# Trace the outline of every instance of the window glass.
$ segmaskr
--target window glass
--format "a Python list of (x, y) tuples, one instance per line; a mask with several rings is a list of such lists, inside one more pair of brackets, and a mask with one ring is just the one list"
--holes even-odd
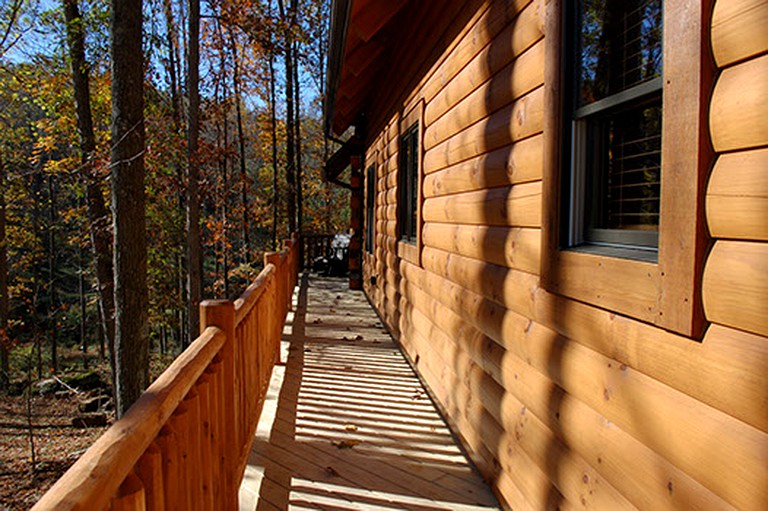
[[(582, 0), (571, 12), (576, 45), (572, 54), (573, 84), (571, 119), (572, 152), (569, 170), (571, 186), (567, 245), (592, 250), (596, 246), (630, 249), (621, 256), (652, 259), (657, 248), (660, 205), (662, 113), (662, 0)], [(640, 249), (644, 253), (633, 253), (631, 249)]]
[(418, 191), (418, 124), (414, 124), (404, 133), (400, 141), (400, 163), (398, 184), (400, 238), (405, 241), (415, 243), (417, 231)]
[(655, 104), (638, 106), (604, 118), (594, 119), (588, 143), (594, 149), (588, 152), (587, 166), (594, 170), (587, 173), (587, 189), (597, 200), (587, 201), (587, 224), (594, 229), (618, 229), (657, 230), (659, 218), (661, 149), (661, 105)]
[(661, 75), (662, 67), (662, 43), (661, 0), (630, 1), (616, 0), (582, 0), (579, 7), (578, 66), (579, 92), (577, 96), (578, 106), (589, 104), (617, 93)]
[(365, 245), (367, 253), (373, 253), (374, 245), (375, 207), (375, 193), (376, 169), (375, 165), (371, 165), (367, 170), (366, 183), (366, 217), (367, 222), (366, 229), (366, 241)]

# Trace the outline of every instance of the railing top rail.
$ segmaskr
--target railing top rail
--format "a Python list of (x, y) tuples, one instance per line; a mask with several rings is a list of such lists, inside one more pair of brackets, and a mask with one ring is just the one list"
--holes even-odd
[(205, 330), (149, 387), (123, 417), (112, 425), (70, 469), (55, 484), (33, 508), (34, 511), (57, 510), (101, 509), (108, 505), (110, 499), (143, 453), (157, 436), (160, 430), (197, 380), (224, 345), (226, 338), (224, 332), (214, 326)]
[(276, 268), (274, 264), (267, 264), (257, 277), (234, 303), (235, 313), (235, 325), (239, 324), (248, 314), (252, 308), (261, 296), (266, 288), (266, 283), (275, 276)]

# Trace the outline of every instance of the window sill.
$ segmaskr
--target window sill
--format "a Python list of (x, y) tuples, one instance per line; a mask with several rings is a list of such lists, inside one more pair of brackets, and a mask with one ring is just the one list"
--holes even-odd
[(658, 250), (646, 250), (634, 248), (608, 245), (598, 244), (585, 244), (570, 248), (569, 251), (608, 257), (628, 259), (635, 261), (639, 261), (656, 264), (658, 261)]
[(660, 318), (658, 301), (660, 286), (658, 265), (650, 262), (609, 257), (599, 253), (591, 253), (579, 250), (556, 251), (551, 260), (551, 265), (546, 286), (552, 292), (566, 296), (651, 323), (658, 324)]
[(399, 241), (397, 247), (397, 253), (398, 257), (411, 263), (415, 265), (420, 266), (420, 251), (415, 241), (411, 242)]

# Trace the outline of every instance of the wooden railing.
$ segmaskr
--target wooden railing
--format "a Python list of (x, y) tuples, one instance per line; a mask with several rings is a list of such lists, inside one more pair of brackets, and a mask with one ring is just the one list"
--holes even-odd
[(237, 301), (208, 301), (201, 304), (201, 334), (144, 393), (120, 420), (114, 423), (55, 484), (32, 510), (151, 510), (178, 509), (237, 510), (239, 488), (274, 363), (278, 359), (283, 326), (297, 279), (299, 264), (297, 238), (285, 242), (282, 252), (265, 254), (265, 268)]
[(331, 242), (336, 234), (321, 234), (302, 234), (301, 239), (302, 250), (301, 248), (302, 268), (311, 268), (316, 258), (328, 256), (331, 251)]

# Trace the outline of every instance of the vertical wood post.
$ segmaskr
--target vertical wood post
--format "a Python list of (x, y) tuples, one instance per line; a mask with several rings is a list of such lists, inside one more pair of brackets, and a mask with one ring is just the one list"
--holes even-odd
[(223, 427), (221, 423), (224, 416), (224, 410), (222, 406), (222, 389), (218, 382), (222, 382), (221, 373), (221, 363), (214, 358), (214, 361), (205, 371), (204, 375), (210, 383), (209, 388), (209, 397), (211, 445), (211, 450), (212, 494), (214, 503), (218, 503), (223, 501), (224, 494), (222, 490), (222, 472), (221, 468), (225, 454), (222, 449), (222, 444), (223, 440), (221, 431)]
[(163, 497), (165, 508), (169, 510), (174, 509), (179, 489), (180, 459), (178, 449), (178, 437), (175, 430), (168, 422), (161, 430), (156, 441), (163, 455), (162, 474), (163, 472)]
[(351, 169), (350, 184), (351, 188), (350, 203), (351, 208), (350, 225), (352, 231), (348, 251), (349, 288), (355, 290), (362, 289), (362, 245), (363, 217), (363, 192), (362, 157), (358, 156), (354, 156), (350, 158)]
[(233, 454), (239, 452), (240, 444), (238, 426), (240, 422), (238, 397), (238, 389), (240, 382), (240, 377), (236, 372), (237, 365), (235, 344), (236, 340), (235, 331), (235, 312), (233, 303), (225, 300), (206, 300), (200, 304), (200, 319), (201, 331), (210, 326), (216, 326), (226, 334), (226, 340), (220, 353), (221, 358), (223, 381), (223, 404), (224, 414), (221, 418), (223, 426), (220, 431), (222, 436), (222, 450), (227, 460), (222, 476), (225, 480), (224, 489), (225, 500), (223, 509), (236, 509), (238, 505), (239, 482), (237, 473), (239, 456)]
[(275, 266), (275, 273), (277, 289), (277, 298), (276, 302), (281, 309), (283, 306), (283, 283), (282, 270), (280, 258), (280, 254), (276, 252), (270, 252), (264, 254), (264, 262), (265, 266), (271, 263)]
[(118, 511), (142, 511), (146, 509), (146, 502), (145, 491), (141, 481), (132, 471), (122, 483), (117, 493), (113, 498), (111, 504), (111, 510)]
[(197, 388), (199, 394), (200, 408), (200, 465), (203, 493), (203, 507), (209, 509), (215, 509), (216, 502), (213, 497), (213, 463), (215, 447), (212, 432), (212, 424), (216, 417), (212, 415), (211, 396), (211, 379), (205, 371), (198, 381)]
[(189, 462), (190, 458), (190, 438), (189, 415), (188, 403), (181, 402), (169, 420), (169, 422), (175, 431), (178, 448), (178, 481), (176, 494), (172, 496), (170, 502), (165, 502), (170, 509), (189, 509), (191, 506), (189, 481), (190, 477), (189, 471), (192, 469)]
[(163, 456), (161, 450), (154, 441), (146, 450), (138, 462), (135, 469), (137, 475), (142, 482), (145, 492), (145, 496), (147, 509), (155, 511), (164, 511), (165, 507), (163, 492), (164, 485), (163, 476)]

